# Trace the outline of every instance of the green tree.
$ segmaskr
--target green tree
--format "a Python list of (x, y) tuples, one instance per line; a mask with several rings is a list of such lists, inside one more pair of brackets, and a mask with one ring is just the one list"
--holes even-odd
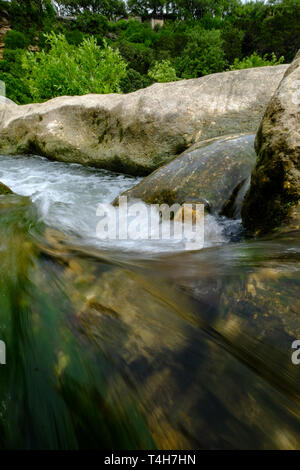
[(237, 6), (241, 4), (240, 0), (177, 0), (177, 4), (178, 10), (182, 16), (186, 18), (190, 17), (195, 19), (199, 19), (203, 18), (207, 15), (210, 15), (212, 17), (224, 17), (233, 14)]
[(114, 19), (119, 17), (126, 16), (127, 14), (125, 3), (121, 0), (57, 0), (57, 3), (61, 6), (65, 8), (67, 12), (72, 13), (79, 13), (83, 11), (87, 11), (94, 14), (98, 14), (103, 15), (110, 19)]
[(145, 88), (152, 84), (153, 80), (147, 75), (141, 75), (140, 73), (133, 69), (128, 69), (127, 74), (127, 76), (122, 79), (120, 83), (120, 86), (123, 93), (128, 93), (133, 92), (139, 89)]
[(18, 104), (26, 104), (32, 102), (32, 97), (29, 88), (28, 83), (24, 77), (24, 73), (22, 69), (22, 59), (24, 54), (24, 50), (20, 49), (16, 49), (12, 50), (8, 49), (4, 49), (4, 55), (3, 60), (0, 61), (0, 79), (5, 83), (6, 87), (6, 96), (11, 99)]
[(16, 49), (22, 49), (28, 47), (29, 43), (28, 37), (27, 37), (21, 32), (11, 30), (6, 33), (6, 34), (4, 38), (5, 48), (13, 50)]
[(250, 57), (246, 57), (241, 60), (237, 59), (235, 59), (233, 64), (234, 65), (230, 66), (229, 70), (237, 70), (257, 67), (268, 66), (278, 65), (284, 62), (284, 58), (283, 56), (278, 59), (274, 53), (271, 54), (269, 59), (268, 54), (267, 54), (262, 57), (260, 57), (257, 53), (253, 53)]
[(95, 38), (87, 38), (77, 47), (70, 45), (62, 34), (56, 35), (53, 33), (46, 36), (50, 48), (49, 52), (42, 51), (37, 53), (28, 53), (24, 56), (23, 63), (23, 67), (26, 73), (31, 93), (35, 101), (46, 100), (57, 96), (68, 95), (81, 95), (89, 93), (105, 93), (120, 92), (120, 82), (122, 78), (126, 76), (126, 65), (124, 61), (117, 50), (114, 50), (105, 43), (103, 48), (97, 46)]
[(147, 47), (143, 44), (134, 44), (129, 42), (125, 40), (122, 40), (116, 44), (116, 46), (120, 52), (125, 61), (129, 63), (130, 68), (134, 69), (142, 75), (147, 74), (149, 68), (155, 59), (154, 55), (153, 50)]
[(50, 16), (53, 18), (55, 13), (52, 5), (51, 0), (11, 0), (10, 11), (11, 9), (11, 17), (14, 22), (22, 23), (28, 27), (28, 21), (29, 21), (38, 25), (42, 25), (45, 17)]
[(182, 55), (176, 59), (176, 70), (178, 75), (183, 78), (194, 78), (213, 73), (223, 71), (226, 65), (226, 61), (223, 46), (223, 42), (220, 30), (211, 30), (209, 31), (197, 26), (188, 31), (188, 41)]
[(150, 69), (148, 73), (149, 77), (155, 81), (160, 83), (171, 82), (178, 80), (175, 69), (171, 64), (169, 60), (165, 60), (160, 62), (156, 62), (152, 68)]
[(234, 59), (238, 58), (239, 60), (242, 56), (242, 51), (244, 35), (245, 33), (232, 25), (231, 23), (227, 23), (222, 30), (221, 35), (223, 42), (223, 49), (225, 54), (226, 60), (230, 63), (232, 63)]
[(93, 14), (89, 11), (85, 11), (77, 15), (76, 25), (80, 31), (89, 34), (99, 34), (104, 35), (108, 32), (109, 26), (109, 21), (104, 15), (100, 14)]
[(130, 13), (136, 15), (143, 17), (162, 15), (164, 12), (164, 8), (166, 5), (166, 0), (128, 0), (128, 8)]

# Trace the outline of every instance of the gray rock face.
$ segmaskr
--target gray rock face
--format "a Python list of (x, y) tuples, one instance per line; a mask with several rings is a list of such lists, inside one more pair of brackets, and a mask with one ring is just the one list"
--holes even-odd
[(0, 96), (0, 106), (1, 104), (10, 105), (15, 105), (16, 107), (16, 103), (8, 98), (4, 96)]
[(36, 153), (57, 160), (84, 164), (141, 175), (150, 173), (193, 144), (213, 137), (231, 134), (256, 132), (265, 107), (286, 71), (286, 64), (273, 67), (265, 67), (215, 74), (196, 79), (156, 85), (127, 95), (89, 95), (77, 97), (60, 97), (41, 104), (34, 104), (16, 107), (0, 105), (0, 153), (5, 154)]
[(255, 163), (256, 156), (254, 148), (254, 134), (245, 136), (225, 137), (202, 145), (198, 148), (194, 147), (160, 168), (143, 180), (135, 187), (122, 194), (130, 198), (141, 199), (146, 202), (159, 204), (164, 203), (172, 204), (176, 202), (180, 204), (187, 202), (203, 202), (212, 213), (223, 213), (228, 216), (240, 216), (241, 201), (239, 207), (235, 207), (236, 196), (249, 177)]
[(256, 149), (258, 157), (251, 181), (251, 185), (244, 202), (242, 213), (244, 226), (252, 233), (256, 234), (269, 232), (276, 228), (284, 229), (288, 227), (300, 228), (300, 94), (300, 50), (286, 72), (283, 79), (268, 106), (256, 137)]

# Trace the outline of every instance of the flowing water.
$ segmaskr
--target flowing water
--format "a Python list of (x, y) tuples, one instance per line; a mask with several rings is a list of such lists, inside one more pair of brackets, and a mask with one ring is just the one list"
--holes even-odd
[(299, 302), (299, 234), (294, 232), (259, 240), (243, 240), (240, 236), (240, 222), (205, 216), (205, 249), (186, 252), (178, 241), (148, 241), (100, 240), (96, 235), (98, 203), (108, 204), (119, 194), (137, 183), (140, 179), (75, 165), (51, 162), (39, 157), (0, 157), (0, 179), (18, 195), (0, 196), (0, 339), (6, 343), (6, 365), (0, 365), (0, 448), (41, 449), (147, 449), (300, 448), (300, 366), (292, 362), (292, 341), (300, 339)]
[[(141, 240), (110, 240), (101, 239), (97, 236), (96, 227), (101, 218), (97, 216), (97, 208), (99, 204), (103, 204), (108, 213), (114, 209), (110, 204), (117, 196), (139, 182), (141, 178), (88, 168), (75, 164), (66, 164), (58, 162), (51, 162), (42, 157), (7, 157), (1, 156), (0, 180), (18, 194), (25, 196), (29, 196), (37, 208), (40, 219), (46, 224), (64, 232), (86, 246), (92, 246), (103, 249), (114, 249), (120, 251), (126, 251), (148, 253), (155, 253), (173, 251), (182, 251), (185, 247), (178, 239), (162, 240), (148, 240), (142, 230)], [(210, 246), (225, 242), (228, 238), (228, 222), (223, 219), (216, 220), (213, 216), (207, 216), (205, 226), (205, 245)], [(237, 233), (241, 223), (237, 222), (231, 225), (233, 232)]]

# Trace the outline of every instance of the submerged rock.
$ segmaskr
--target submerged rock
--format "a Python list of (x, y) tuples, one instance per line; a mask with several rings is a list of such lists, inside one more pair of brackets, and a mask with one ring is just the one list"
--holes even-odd
[(13, 193), (9, 187), (8, 187), (4, 184), (0, 182), (0, 195), (13, 194)]
[(145, 89), (126, 95), (91, 95), (72, 97), (59, 97), (44, 103), (21, 106), (0, 105), (0, 154), (15, 154), (28, 153), (39, 154), (55, 160), (85, 164), (133, 174), (147, 175), (196, 142), (232, 133), (248, 133), (256, 131), (266, 106), (286, 70), (286, 64), (272, 67), (264, 67), (214, 74), (196, 79), (153, 85)]
[(132, 189), (127, 191), (122, 195), (134, 198), (141, 199), (147, 203), (156, 204), (166, 203), (170, 205), (174, 203), (200, 202), (204, 203), (207, 210), (214, 213), (238, 216), (241, 205), (241, 200), (238, 208), (233, 209), (237, 195), (250, 174), (255, 162), (254, 135), (231, 136), (196, 146), (157, 170)]
[(251, 181), (251, 185), (244, 202), (242, 213), (244, 226), (252, 233), (265, 233), (277, 228), (300, 227), (300, 212), (299, 208), (300, 194), (300, 50), (286, 72), (283, 79), (269, 104), (260, 126), (256, 139), (256, 148), (258, 157)]
[[(187, 449), (299, 449), (299, 369), (291, 364), (289, 341), (280, 340), (286, 333), (290, 338), (299, 333), (297, 294), (298, 257), (289, 249), (295, 246), (294, 241), (276, 249), (271, 243), (246, 243), (241, 246), (225, 245), (217, 250), (206, 250), (191, 254), (172, 255), (156, 261), (143, 260), (75, 246), (66, 236), (39, 223), (39, 216), (29, 198), (12, 196), (0, 199), (1, 277), (0, 339), (6, 343), (8, 364), (0, 375), (0, 449)], [(258, 311), (261, 329), (253, 334), (248, 321), (255, 312), (243, 310), (239, 298), (243, 302), (245, 284), (248, 297)], [(197, 303), (181, 289), (182, 279), (200, 284)], [(280, 323), (265, 319), (264, 312), (271, 314), (276, 303), (276, 317), (285, 306)], [(264, 289), (270, 287), (268, 302), (263, 302)], [(282, 282), (284, 299), (277, 294)], [(235, 328), (241, 316), (242, 329)], [(266, 277), (266, 266), (270, 271), (271, 277)]]
[[(293, 342), (300, 338), (299, 297), (299, 261), (295, 253), (294, 246), (299, 243), (299, 230), (271, 240), (260, 240), (258, 245), (246, 244), (243, 257), (249, 261), (248, 269), (244, 269), (242, 275), (237, 274), (234, 270), (226, 280), (220, 299), (218, 311), (218, 317), (214, 325), (218, 332), (230, 342), (235, 342), (239, 337), (239, 345), (241, 353), (246, 357), (252, 354), (257, 354), (255, 365), (257, 371), (286, 393), (298, 398), (300, 391), (300, 368), (292, 361), (293, 347)], [(243, 244), (237, 249), (243, 251)], [(276, 367), (271, 371), (273, 363)]]
[[(74, 292), (68, 293), (71, 298), (76, 297), (78, 320), (85, 334), (109, 356), (114, 349), (114, 365), (120, 368), (133, 390), (138, 391), (140, 408), (157, 447), (161, 449), (219, 448), (298, 448), (297, 438), (299, 429), (296, 401), (299, 384), (297, 370), (290, 361), (290, 343), (285, 355), (285, 343), (277, 341), (276, 331), (277, 323), (269, 331), (266, 347), (251, 332), (250, 323), (244, 322), (245, 330), (231, 333), (230, 325), (239, 321), (239, 315), (242, 309), (238, 302), (242, 280), (238, 281), (231, 299), (224, 291), (224, 299), (232, 302), (225, 313), (222, 295), (219, 316), (215, 319), (213, 309), (207, 309), (200, 303), (195, 307), (184, 293), (165, 283), (155, 270), (150, 274), (145, 273), (140, 265), (139, 273), (130, 269), (107, 267), (102, 274), (94, 272), (96, 280), (93, 285), (89, 279), (84, 280), (85, 274), (78, 274), (78, 267), (67, 270), (67, 278), (74, 281)], [(285, 321), (286, 328), (293, 327), (293, 316)], [(283, 391), (288, 393), (291, 398), (287, 408)], [(82, 267), (82, 273), (90, 272), (90, 263)], [(264, 326), (266, 320), (258, 318), (257, 323)], [(247, 276), (246, 269), (242, 268), (241, 277)], [(269, 353), (281, 361), (276, 364)], [(294, 294), (294, 286), (285, 285)], [(278, 351), (272, 349), (275, 341)], [(113, 372), (109, 373), (113, 384)], [(256, 347), (247, 350), (248, 345)], [(272, 288), (268, 294), (274, 295)], [(204, 320), (206, 313), (208, 322)]]

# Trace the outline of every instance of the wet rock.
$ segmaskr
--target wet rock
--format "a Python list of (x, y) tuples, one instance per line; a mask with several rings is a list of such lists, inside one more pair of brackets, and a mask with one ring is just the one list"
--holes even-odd
[[(254, 135), (246, 135), (223, 138), (193, 147), (169, 163), (160, 168), (143, 180), (135, 187), (122, 194), (130, 198), (141, 199), (147, 203), (156, 204), (166, 203), (170, 205), (177, 203), (203, 203), (207, 211), (228, 215), (230, 206), (232, 214), (234, 213), (233, 207), (239, 191), (249, 176), (255, 162)], [(239, 217), (241, 202), (239, 200), (239, 205), (234, 214)], [(114, 202), (117, 204), (118, 198)]]
[(247, 194), (244, 203), (242, 213), (244, 227), (253, 234), (266, 233), (275, 229), (296, 228), (300, 226), (300, 211), (299, 206), (300, 194), (300, 69), (300, 50), (286, 72), (267, 108), (256, 137), (256, 149), (258, 157), (252, 176), (250, 189)]
[(214, 325), (218, 332), (231, 344), (239, 342), (240, 354), (264, 377), (285, 393), (295, 397), (299, 396), (300, 391), (299, 386), (300, 370), (292, 361), (292, 343), (300, 337), (299, 302), (297, 293), (299, 289), (299, 273), (297, 267), (297, 262), (284, 264), (282, 260), (280, 267), (274, 263), (266, 261), (260, 263), (249, 272), (244, 272), (242, 277), (233, 276), (224, 289), (220, 298), (219, 315)]
[(10, 188), (9, 188), (4, 184), (0, 182), (0, 195), (2, 195), (13, 194), (13, 193)]
[(79, 163), (133, 174), (147, 175), (195, 143), (219, 136), (231, 134), (256, 132), (265, 107), (279, 83), (287, 67), (286, 64), (272, 67), (263, 67), (215, 74), (195, 79), (162, 84), (155, 84), (145, 89), (126, 95), (92, 95), (56, 98), (42, 104), (33, 104), (22, 106), (14, 106), (0, 105), (0, 154), (22, 154), (26, 153), (39, 154), (55, 160)]
[[(228, 318), (222, 309), (223, 295), (218, 320), (210, 319), (211, 328), (203, 322), (203, 313), (199, 304), (197, 312), (184, 294), (165, 284), (162, 279), (128, 270), (108, 267), (101, 276), (97, 276), (98, 282), (81, 291), (81, 297), (78, 301), (78, 319), (85, 333), (110, 357), (114, 351), (114, 365), (121, 369), (123, 375), (138, 395), (140, 407), (157, 447), (161, 449), (180, 448), (286, 448), (297, 448), (298, 420), (293, 403), (291, 409), (286, 408), (287, 399), (274, 388), (274, 377), (260, 377), (264, 370), (284, 378), (289, 392), (298, 391), (297, 381), (289, 381), (289, 365), (284, 362), (275, 365), (269, 356), (270, 349), (265, 350), (247, 324), (247, 329), (233, 336), (228, 333)], [(232, 300), (231, 314), (237, 323), (239, 317), (239, 307), (236, 293)], [(247, 351), (248, 342), (244, 341), (248, 337), (256, 347)], [(259, 360), (262, 356), (266, 361), (263, 368)], [(273, 338), (274, 328), (270, 331), (271, 345)], [(280, 352), (284, 346), (282, 342), (277, 345)], [(280, 370), (280, 364), (286, 367)], [(292, 380), (296, 377), (294, 370)], [(258, 370), (252, 367), (257, 364)], [(224, 299), (228, 298), (224, 291)]]

